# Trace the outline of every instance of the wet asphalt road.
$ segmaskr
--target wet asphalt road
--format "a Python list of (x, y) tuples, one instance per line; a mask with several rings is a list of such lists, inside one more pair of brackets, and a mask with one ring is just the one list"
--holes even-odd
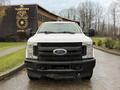
[(92, 79), (90, 81), (86, 80), (76, 80), (72, 79), (64, 80), (66, 79), (60, 80), (56, 80), (44, 78), (45, 79), (30, 81), (28, 78), (26, 72), (26, 71), (24, 68), (23, 70), (19, 72), (7, 79), (2, 81), (0, 81), (0, 90), (120, 90), (120, 56), (117, 56), (100, 51), (95, 49), (94, 51), (95, 53), (95, 57), (97, 60), (97, 62)]

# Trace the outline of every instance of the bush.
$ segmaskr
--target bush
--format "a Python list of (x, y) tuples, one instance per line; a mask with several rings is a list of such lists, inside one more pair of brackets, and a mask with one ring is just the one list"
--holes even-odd
[(98, 45), (96, 46), (104, 47), (109, 49), (113, 49), (120, 50), (120, 39), (119, 38), (115, 39), (114, 37), (114, 39), (106, 37), (96, 37), (92, 38), (93, 40), (93, 45)]
[(115, 44), (115, 41), (111, 39), (106, 39), (104, 43), (105, 43), (105, 47), (111, 49), (113, 49)]
[(120, 50), (120, 41), (117, 41), (114, 47), (115, 49)]
[(99, 40), (97, 44), (98, 46), (102, 46), (102, 40)]

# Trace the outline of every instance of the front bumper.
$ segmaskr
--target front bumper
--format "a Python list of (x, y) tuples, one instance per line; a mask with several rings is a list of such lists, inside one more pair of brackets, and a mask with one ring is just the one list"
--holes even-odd
[(25, 61), (25, 65), (27, 69), (28, 70), (32, 71), (36, 73), (45, 74), (59, 74), (59, 73), (63, 74), (67, 73), (65, 74), (72, 73), (79, 73), (92, 71), (96, 63), (96, 61), (93, 57), (92, 59), (87, 59), (79, 61), (40, 61), (32, 59), (26, 59)]

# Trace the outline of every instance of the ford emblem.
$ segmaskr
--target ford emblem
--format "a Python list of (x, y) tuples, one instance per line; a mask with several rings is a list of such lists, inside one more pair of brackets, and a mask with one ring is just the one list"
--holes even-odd
[(55, 55), (63, 55), (67, 54), (67, 50), (65, 49), (54, 49), (53, 52)]

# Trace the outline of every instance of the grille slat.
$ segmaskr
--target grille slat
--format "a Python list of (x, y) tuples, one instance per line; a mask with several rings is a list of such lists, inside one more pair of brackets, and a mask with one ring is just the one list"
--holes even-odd
[[(41, 56), (58, 56), (50, 52), (38, 52), (38, 55)], [(62, 56), (74, 56), (79, 55), (80, 57), (81, 53), (82, 52), (67, 52), (67, 54)]]
[(80, 47), (40, 47), (39, 45), (38, 50), (41, 51), (53, 51), (55, 49), (59, 48), (66, 49), (68, 51), (79, 51), (83, 49), (79, 46)]
[(38, 46), (43, 47), (73, 47), (82, 45), (82, 43), (76, 43), (78, 42), (74, 43), (38, 43)]

